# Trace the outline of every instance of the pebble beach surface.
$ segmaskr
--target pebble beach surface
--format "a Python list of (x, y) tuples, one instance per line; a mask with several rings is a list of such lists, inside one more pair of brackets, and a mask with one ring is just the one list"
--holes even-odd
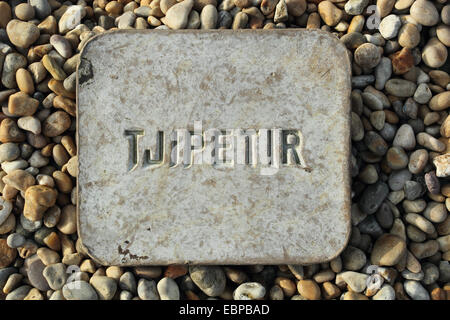
[[(111, 300), (235, 299), (300, 300), (446, 300), (450, 299), (450, 180), (450, 90), (450, 66), (447, 61), (450, 42), (450, 4), (445, 0), (351, 0), (347, 1), (325, 0), (123, 0), (116, 1), (98, 0), (61, 1), (52, 0), (0, 1), (0, 164), (0, 299), (13, 300)], [(298, 265), (123, 267), (98, 265), (89, 258), (77, 237), (76, 206), (77, 147), (75, 141), (75, 73), (80, 51), (90, 38), (109, 29), (240, 29), (292, 28), (322, 29), (338, 37), (347, 48), (352, 61), (351, 125), (352, 145), (351, 171), (353, 204), (351, 210), (352, 231), (348, 247), (330, 262), (305, 266)]]

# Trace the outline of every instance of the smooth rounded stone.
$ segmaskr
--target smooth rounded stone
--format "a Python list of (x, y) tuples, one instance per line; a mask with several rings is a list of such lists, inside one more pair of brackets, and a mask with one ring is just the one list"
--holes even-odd
[(447, 236), (443, 236), (436, 239), (439, 244), (440, 250), (440, 251), (445, 252), (450, 251), (450, 235), (445, 235)]
[(423, 83), (419, 84), (415, 92), (413, 97), (416, 102), (421, 104), (425, 104), (429, 102), (432, 97), (432, 95), (431, 91), (426, 83)]
[(286, 22), (288, 19), (288, 11), (287, 6), (284, 0), (279, 0), (275, 10), (274, 18), (273, 18), (275, 23), (279, 23)]
[(16, 46), (24, 49), (29, 47), (40, 37), (40, 32), (38, 28), (33, 23), (21, 21), (14, 19), (7, 24), (6, 31), (8, 35), (9, 40)]
[(24, 285), (17, 288), (11, 292), (7, 294), (5, 300), (22, 300), (25, 298), (32, 288), (28, 285)]
[(381, 53), (378, 47), (375, 45), (371, 43), (364, 43), (357, 48), (354, 53), (354, 57), (355, 61), (360, 67), (369, 69), (373, 68), (377, 66), (381, 59)]
[(407, 98), (405, 102), (402, 109), (404, 115), (412, 119), (417, 119), (417, 116), (419, 107), (417, 103), (411, 98)]
[(119, 282), (119, 286), (122, 290), (126, 290), (132, 293), (136, 293), (137, 286), (136, 284), (136, 280), (133, 274), (134, 273), (127, 271), (129, 272), (126, 272), (120, 277)]
[(366, 263), (366, 256), (364, 252), (358, 248), (351, 246), (347, 246), (346, 248), (341, 254), (342, 261), (344, 269), (352, 271), (357, 271), (361, 269)]
[(436, 35), (440, 42), (444, 44), (447, 48), (448, 47), (450, 46), (450, 27), (446, 25), (442, 24), (440, 24), (440, 25), (436, 27)]
[(380, 135), (387, 141), (391, 142), (394, 138), (397, 130), (397, 126), (386, 122), (382, 130), (379, 131)]
[(408, 160), (409, 162), (408, 156), (404, 150), (402, 149), (404, 148), (394, 146), (387, 150), (386, 157), (387, 164), (391, 169), (395, 170), (399, 170), (405, 168), (408, 164)]
[(160, 9), (163, 14), (166, 14), (169, 8), (176, 4), (178, 2), (175, 0), (161, 0), (160, 3)]
[(364, 105), (365, 105), (371, 109), (373, 110), (377, 110), (381, 111), (383, 108), (383, 102), (376, 94), (369, 92), (362, 92), (361, 95)]
[(34, 232), (41, 228), (42, 224), (42, 220), (33, 221), (26, 218), (23, 213), (20, 216), (20, 223), (24, 230), (31, 232)]
[(424, 132), (419, 132), (416, 137), (418, 144), (430, 150), (438, 152), (442, 152), (446, 149), (446, 145), (442, 142), (429, 134)]
[(450, 262), (448, 261), (440, 261), (439, 264), (439, 281), (444, 282), (449, 282), (450, 280)]
[(421, 271), (417, 273), (412, 272), (408, 270), (403, 270), (401, 273), (402, 277), (407, 280), (411, 280), (420, 281), (423, 279), (424, 275), (425, 274)]
[(380, 181), (372, 185), (369, 185), (364, 191), (358, 204), (361, 211), (367, 214), (372, 214), (376, 212), (381, 205), (384, 200), (387, 196), (389, 192), (389, 189), (386, 183)]
[(369, 277), (367, 274), (359, 273), (352, 271), (347, 271), (340, 274), (340, 275), (342, 279), (349, 287), (353, 292), (359, 293), (365, 290), (367, 285), (367, 280)]
[(0, 3), (0, 28), (5, 28), (7, 24), (12, 18), (12, 14), (10, 4), (9, 6), (8, 2), (2, 1)]
[(409, 171), (414, 174), (418, 174), (423, 171), (428, 162), (428, 154), (427, 150), (423, 149), (419, 149), (411, 153), (408, 166)]
[(421, 196), (423, 191), (423, 189), (421, 184), (415, 181), (406, 181), (404, 188), (406, 199), (410, 200), (414, 200)]
[(200, 20), (201, 24), (200, 28), (203, 29), (215, 29), (217, 24), (218, 18), (218, 13), (216, 7), (210, 4), (203, 7), (203, 8), (200, 15)]
[(429, 102), (429, 106), (431, 110), (437, 111), (441, 111), (447, 109), (450, 105), (450, 91), (446, 91), (433, 96), (433, 97)]
[(414, 48), (420, 43), (420, 33), (416, 25), (415, 25), (411, 23), (405, 23), (400, 29), (398, 33), (398, 41), (399, 45), (405, 48), (413, 49)]
[(125, 290), (124, 290), (120, 292), (119, 299), (122, 300), (132, 300), (133, 298), (133, 294)]
[(42, 62), (46, 70), (51, 74), (54, 79), (59, 81), (63, 81), (67, 76), (63, 69), (58, 65), (57, 60), (48, 54), (47, 54), (42, 58)]
[(66, 10), (59, 20), (58, 24), (59, 32), (62, 34), (64, 34), (71, 30), (75, 29), (81, 22), (81, 20), (85, 17), (86, 13), (86, 9), (81, 5), (72, 5)]
[(232, 27), (230, 27), (234, 30), (240, 29), (244, 29), (246, 26), (249, 20), (249, 17), (246, 13), (242, 12), (238, 12), (235, 16), (233, 20)]
[(427, 262), (422, 265), (422, 269), (424, 274), (422, 281), (423, 284), (428, 285), (435, 283), (439, 278), (439, 268), (435, 265), (432, 263)]
[[(3, 177), (2, 181), (8, 185), (20, 191), (25, 192), (27, 188), (35, 184), (35, 179), (31, 174), (26, 171), (19, 169), (18, 169), (11, 172), (5, 176)], [(1, 212), (0, 210), (0, 214), (1, 216)]]
[(361, 33), (357, 32), (352, 32), (344, 35), (340, 38), (340, 41), (343, 42), (346, 47), (351, 50), (354, 49), (367, 42), (365, 38)]
[(76, 74), (75, 72), (71, 74), (64, 80), (63, 85), (66, 90), (70, 92), (75, 92), (76, 90)]
[(368, 215), (362, 222), (358, 224), (357, 228), (359, 229), (361, 233), (369, 235), (375, 238), (379, 237), (383, 234), (383, 230), (382, 229), (378, 223), (374, 215)]
[[(95, 276), (92, 276), (89, 282), (90, 284), (95, 290), (100, 300), (112, 300), (117, 290), (117, 284), (115, 280), (106, 276), (99, 276), (93, 275)], [(138, 291), (139, 293), (139, 288)]]
[(387, 152), (388, 148), (388, 146), (386, 142), (379, 134), (374, 131), (370, 131), (365, 134), (364, 139), (364, 143), (366, 144), (370, 151), (372, 151), (375, 155), (382, 156)]
[(408, 124), (403, 124), (398, 130), (396, 134), (393, 142), (393, 146), (398, 147), (400, 147), (406, 150), (413, 150), (416, 144), (416, 140), (413, 128)]
[(414, 95), (416, 88), (416, 84), (413, 82), (407, 80), (394, 78), (387, 81), (385, 85), (385, 90), (390, 94), (397, 97), (404, 98), (411, 97)]
[(418, 228), (422, 231), (428, 234), (433, 234), (435, 231), (433, 224), (422, 216), (418, 214), (414, 213), (407, 213), (404, 218), (409, 223), (410, 223)]
[(372, 297), (372, 300), (395, 300), (396, 297), (394, 288), (391, 285), (387, 284), (383, 284), (383, 285), (379, 291)]
[(140, 279), (138, 283), (137, 290), (138, 297), (142, 300), (159, 300), (159, 297), (155, 281), (153, 280)]
[(1, 225), (7, 220), (11, 213), (13, 208), (13, 203), (10, 201), (6, 200), (2, 197), (0, 197), (0, 225)]
[(345, 4), (344, 8), (345, 12), (350, 15), (358, 15), (362, 14), (365, 7), (369, 4), (369, 0), (350, 0)]
[(6, 161), (1, 164), (1, 168), (4, 169), (2, 170), (8, 174), (14, 171), (15, 170), (28, 168), (28, 162), (24, 160), (16, 160), (10, 162)]
[(180, 300), (180, 292), (177, 283), (172, 279), (168, 277), (164, 277), (158, 282), (157, 286), (157, 290), (161, 300)]
[(352, 140), (355, 141), (361, 141), (364, 137), (364, 128), (360, 118), (356, 113), (352, 112), (351, 119), (351, 128)]
[(288, 14), (291, 16), (298, 17), (302, 16), (305, 12), (307, 8), (307, 2), (304, 0), (286, 0), (287, 10), (288, 8)]
[(33, 255), (25, 260), (25, 264), (27, 272), (27, 276), (32, 286), (36, 288), (41, 291), (46, 291), (50, 289), (50, 287), (46, 279), (43, 274), (43, 272), (46, 266), (43, 264), (38, 255)]
[(66, 112), (62, 111), (57, 111), (53, 113), (48, 117), (47, 117), (43, 123), (43, 134), (48, 137), (55, 137), (60, 135), (70, 128), (71, 122), (70, 116)]
[(433, 2), (425, 0), (416, 0), (410, 8), (410, 14), (416, 21), (422, 25), (427, 26), (431, 26), (436, 25), (439, 21), (439, 14)]
[(18, 116), (29, 116), (33, 115), (36, 111), (39, 105), (39, 101), (31, 97), (27, 94), (23, 92), (18, 92), (13, 94), (9, 97), (8, 104), (8, 112), (13, 115)]
[(57, 225), (58, 230), (65, 234), (72, 234), (76, 232), (77, 230), (76, 211), (76, 207), (70, 204), (63, 207), (59, 221)]
[(321, 291), (319, 285), (313, 280), (300, 280), (297, 284), (297, 289), (301, 296), (308, 300), (320, 300), (321, 296)]
[(65, 37), (58, 35), (55, 34), (50, 37), (50, 43), (53, 47), (62, 57), (66, 58), (66, 59), (71, 57), (72, 55), (72, 48), (70, 43)]
[(383, 38), (387, 39), (391, 39), (396, 37), (400, 28), (402, 25), (400, 18), (396, 15), (394, 14), (390, 14), (382, 19), (380, 24), (379, 27), (379, 31)]
[(20, 234), (16, 233), (11, 233), (7, 238), (7, 245), (11, 248), (18, 248), (24, 245), (26, 240), (24, 236)]
[(371, 257), (371, 262), (376, 265), (383, 266), (394, 266), (405, 256), (406, 252), (406, 244), (404, 240), (397, 236), (390, 234), (385, 234), (377, 239), (372, 250)]
[(29, 131), (36, 135), (37, 135), (41, 133), (41, 122), (36, 117), (30, 116), (26, 116), (18, 119), (17, 124), (19, 128), (24, 130)]
[(412, 178), (412, 174), (406, 169), (402, 169), (404, 170), (393, 171), (390, 175), (388, 180), (388, 184), (391, 190), (396, 191), (402, 190), (403, 189), (406, 182), (407, 181), (408, 181)]
[(376, 214), (376, 218), (378, 222), (381, 227), (387, 229), (391, 227), (393, 223), (394, 222), (392, 213), (390, 207), (385, 203), (383, 203), (377, 211)]
[(66, 267), (63, 263), (54, 263), (56, 264), (47, 265), (43, 271), (43, 275), (47, 281), (51, 289), (56, 290), (62, 289), (63, 287), (66, 283), (68, 275), (67, 276)]
[(165, 16), (165, 24), (171, 29), (184, 29), (187, 25), (189, 14), (194, 4), (194, 0), (185, 0), (176, 4), (169, 8)]
[(226, 283), (226, 277), (221, 267), (215, 266), (189, 266), (189, 272), (190, 276), (195, 284), (208, 296), (213, 297), (220, 296), (224, 292)]
[(447, 210), (445, 206), (445, 204), (432, 201), (428, 203), (426, 208), (423, 214), (425, 218), (429, 220), (434, 223), (440, 223), (446, 220), (446, 219), (448, 215)]
[(28, 2), (34, 9), (35, 14), (36, 16), (39, 20), (43, 20), (44, 19), (50, 15), (52, 10), (50, 5), (48, 1), (46, 0), (28, 0)]
[(335, 6), (331, 1), (325, 0), (326, 1), (321, 1), (318, 6), (318, 11), (320, 15), (320, 16), (327, 26), (333, 27), (337, 25), (341, 20), (343, 15), (343, 11)]
[(119, 18), (118, 16), (118, 28), (121, 29), (132, 29), (134, 24), (136, 20), (136, 15), (131, 11), (126, 11), (128, 12), (124, 12)]
[(378, 181), (378, 174), (376, 169), (374, 165), (368, 164), (370, 165), (365, 166), (360, 172), (358, 176), (361, 181), (367, 184), (372, 184)]
[(57, 263), (59, 263), (61, 260), (59, 255), (56, 251), (49, 249), (45, 247), (42, 247), (37, 250), (37, 254), (43, 263), (47, 266)]
[(17, 18), (23, 21), (28, 21), (34, 18), (35, 14), (34, 8), (29, 4), (27, 3), (22, 3), (18, 5), (14, 9), (16, 17)]
[(16, 159), (20, 156), (20, 150), (17, 144), (15, 143), (4, 143), (0, 145), (0, 163), (7, 161), (12, 161)]
[(247, 282), (240, 285), (234, 290), (233, 295), (233, 299), (236, 300), (259, 300), (263, 299), (266, 293), (266, 289), (260, 283), (256, 282)]
[(6, 239), (0, 239), (0, 269), (3, 268), (7, 267), (13, 263), (17, 256), (17, 250), (9, 247)]
[(57, 191), (53, 189), (46, 186), (39, 185), (35, 185), (28, 188), (25, 193), (25, 204), (23, 213), (26, 218), (34, 221), (41, 220), (44, 212), (55, 204), (57, 196)]
[(41, 152), (42, 151), (37, 150), (36, 151), (35, 150), (29, 159), (28, 158), (29, 165), (36, 168), (40, 168), (46, 166), (49, 162), (49, 158), (43, 156)]
[(426, 289), (421, 285), (419, 281), (410, 280), (406, 280), (403, 284), (405, 291), (408, 295), (410, 297), (414, 300), (430, 300), (430, 297)]
[(436, 38), (431, 38), (424, 47), (422, 51), (422, 61), (429, 67), (434, 68), (438, 68), (444, 65), (447, 59), (448, 54), (447, 49), (444, 44), (443, 44)]
[(410, 244), (409, 248), (411, 252), (417, 259), (421, 259), (425, 258), (430, 257), (437, 253), (439, 249), (439, 243), (435, 240), (428, 240), (428, 241), (421, 243), (410, 243)]
[(380, 130), (384, 127), (385, 123), (385, 112), (383, 111), (375, 111), (371, 113), (370, 117), (370, 121), (372, 125), (373, 125), (375, 129)]
[(4, 59), (3, 66), (2, 75), (1, 80), (3, 85), (7, 88), (12, 89), (17, 87), (16, 79), (16, 71), (27, 66), (27, 59), (22, 55), (18, 53), (8, 53)]
[(63, 295), (66, 300), (98, 300), (98, 296), (96, 292), (92, 286), (88, 282), (81, 280), (76, 280), (68, 283), (63, 286), (62, 291)]
[(380, 60), (379, 64), (376, 66), (375, 71), (375, 78), (376, 76), (375, 87), (376, 89), (381, 90), (384, 88), (386, 83), (390, 78), (392, 74), (392, 64), (390, 59), (386, 57), (382, 57)]

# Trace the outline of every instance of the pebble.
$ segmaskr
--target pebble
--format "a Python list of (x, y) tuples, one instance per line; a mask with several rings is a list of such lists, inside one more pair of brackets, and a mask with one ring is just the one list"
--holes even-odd
[(260, 283), (256, 282), (247, 282), (240, 285), (234, 290), (233, 295), (233, 299), (236, 300), (262, 300), (264, 297), (266, 293), (266, 289)]
[(389, 148), (386, 154), (386, 158), (388, 166), (392, 169), (395, 170), (399, 170), (405, 168), (408, 164), (408, 156), (402, 147), (394, 147)]
[(137, 290), (137, 286), (135, 277), (134, 277), (133, 273), (128, 271), (128, 272), (123, 273), (119, 280), (119, 286), (122, 290), (126, 290), (132, 293), (136, 293)]
[(0, 146), (0, 163), (7, 161), (12, 161), (16, 159), (20, 156), (20, 151), (18, 146), (14, 143), (2, 143)]
[(376, 212), (388, 194), (389, 190), (388, 186), (384, 183), (379, 181), (376, 184), (370, 185), (365, 189), (358, 204), (361, 211), (367, 214), (372, 214)]
[(346, 270), (355, 271), (357, 271), (361, 269), (366, 263), (366, 256), (364, 252), (358, 248), (351, 246), (347, 246), (347, 247), (341, 254), (341, 255), (343, 266)]
[(178, 29), (184, 29), (187, 25), (189, 14), (194, 4), (194, 0), (185, 0), (176, 4), (169, 8), (165, 16), (165, 23), (169, 28), (177, 30)]
[(43, 271), (43, 275), (51, 289), (56, 290), (62, 289), (65, 284), (66, 284), (67, 278), (66, 266), (62, 263), (55, 263), (45, 267)]
[(403, 284), (406, 293), (414, 300), (430, 300), (430, 297), (428, 293), (425, 288), (421, 285), (419, 281), (410, 280), (406, 280)]
[(48, 137), (55, 137), (62, 134), (68, 129), (69, 129), (71, 125), (71, 121), (70, 117), (66, 112), (62, 111), (57, 111), (53, 113), (43, 121), (43, 134)]
[(402, 190), (404, 187), (406, 182), (412, 178), (412, 174), (406, 169), (401, 170), (395, 171), (391, 173), (388, 180), (388, 184), (391, 190), (396, 191)]
[(450, 105), (450, 91), (446, 91), (433, 96), (433, 97), (429, 102), (429, 106), (431, 110), (437, 111), (441, 111), (447, 109)]
[(331, 1), (325, 0), (326, 1), (321, 1), (318, 6), (318, 11), (320, 15), (320, 16), (327, 25), (331, 27), (336, 26), (341, 20), (343, 15), (343, 11), (336, 7)]
[(179, 289), (177, 284), (173, 279), (166, 277), (165, 277), (160, 280), (159, 281), (157, 285), (157, 290), (161, 300), (180, 300), (180, 294)]
[(41, 291), (45, 291), (51, 289), (46, 279), (43, 274), (43, 272), (46, 266), (43, 264), (38, 255), (35, 254), (26, 259), (24, 265), (26, 266), (27, 276), (32, 286), (36, 288)]
[(88, 282), (81, 280), (77, 280), (68, 283), (63, 286), (62, 291), (63, 295), (66, 300), (98, 300), (98, 296), (96, 292), (92, 286)]
[(372, 300), (395, 300), (395, 296), (396, 297), (394, 288), (391, 285), (387, 284), (383, 284), (383, 285), (379, 291), (372, 297)]
[(383, 38), (387, 39), (391, 39), (396, 37), (402, 24), (400, 19), (397, 15), (393, 14), (390, 14), (382, 19), (380, 24), (379, 27), (379, 31), (383, 37)]
[(406, 252), (406, 244), (404, 240), (397, 236), (389, 234), (385, 234), (378, 238), (375, 243), (371, 255), (371, 262), (376, 265), (383, 266), (394, 266), (405, 256)]
[(23, 21), (28, 21), (34, 18), (35, 14), (34, 8), (29, 4), (27, 3), (22, 3), (18, 5), (14, 9), (16, 17), (17, 18)]
[(138, 283), (137, 289), (137, 293), (140, 299), (143, 300), (159, 300), (159, 297), (155, 281), (153, 280), (140, 279)]
[(66, 10), (59, 20), (58, 25), (58, 26), (60, 33), (64, 34), (74, 29), (80, 24), (82, 19), (85, 17), (86, 13), (86, 9), (81, 5), (72, 5)]
[(218, 18), (218, 13), (216, 7), (213, 5), (209, 4), (204, 7), (203, 8), (200, 15), (200, 19), (201, 25), (200, 24), (201, 29), (215, 29), (217, 24)]
[(366, 288), (367, 284), (367, 280), (369, 276), (365, 274), (352, 271), (347, 271), (342, 273), (341, 272), (341, 277), (353, 292), (358, 293), (359, 293), (363, 292)]
[(0, 4), (0, 28), (6, 28), (6, 27), (8, 23), (12, 18), (11, 8), (9, 4), (7, 2), (1, 1)]
[(189, 266), (189, 274), (195, 284), (207, 295), (211, 297), (219, 296), (224, 292), (226, 283), (226, 278), (224, 273), (221, 267), (213, 266)]
[(57, 194), (56, 190), (53, 189), (46, 186), (38, 185), (28, 187), (25, 193), (25, 197), (24, 216), (28, 219), (34, 221), (41, 220), (46, 209), (55, 205)]
[(11, 233), (7, 238), (7, 245), (11, 248), (18, 248), (24, 245), (26, 240), (24, 236), (20, 234), (16, 233)]
[(8, 37), (13, 44), (18, 47), (24, 49), (29, 47), (40, 37), (40, 32), (38, 28), (33, 23), (21, 21), (14, 19), (7, 24), (6, 30)]
[(12, 264), (13, 262), (16, 258), (17, 254), (17, 250), (9, 247), (6, 239), (0, 239), (0, 268), (5, 268)]
[[(106, 276), (99, 276), (93, 275), (95, 276), (92, 276), (89, 282), (90, 284), (95, 290), (100, 300), (112, 300), (117, 291), (117, 284), (115, 280)], [(139, 292), (139, 286), (138, 288), (138, 294)]]
[(434, 68), (438, 68), (444, 65), (444, 64), (447, 59), (448, 54), (447, 49), (444, 44), (443, 44), (436, 38), (431, 38), (424, 47), (422, 51), (422, 61), (429, 67)]
[(46, 18), (50, 15), (52, 10), (50, 5), (48, 1), (46, 0), (29, 0), (28, 3), (34, 8), (35, 14), (38, 19), (42, 20)]
[(27, 59), (22, 55), (18, 53), (10, 53), (6, 55), (3, 63), (3, 67), (1, 81), (3, 85), (7, 88), (11, 89), (16, 88), (17, 84), (16, 79), (16, 72), (21, 68), (25, 68), (27, 64)]
[(392, 74), (392, 64), (390, 59), (386, 57), (382, 57), (380, 60), (379, 64), (376, 66), (375, 71), (375, 78), (376, 76), (375, 87), (376, 89), (381, 90), (383, 89), (386, 83), (390, 78)]
[(360, 66), (364, 68), (373, 68), (377, 66), (381, 59), (381, 53), (377, 46), (371, 43), (364, 43), (357, 48), (354, 53), (354, 58), (356, 63)]
[(425, 0), (416, 0), (410, 8), (410, 14), (416, 21), (422, 25), (427, 26), (431, 26), (436, 25), (439, 21), (439, 14), (435, 6), (431, 1)]
[(22, 285), (13, 291), (8, 294), (7, 295), (5, 299), (6, 300), (22, 300), (25, 298), (32, 288), (28, 285)]
[(286, 0), (287, 10), (288, 8), (288, 14), (295, 17), (299, 17), (303, 15), (305, 12), (307, 8), (307, 4), (306, 0)]
[(358, 15), (362, 14), (364, 9), (366, 8), (369, 3), (369, 0), (350, 0), (345, 4), (344, 8), (346, 13), (350, 15)]
[(414, 95), (416, 88), (416, 84), (410, 81), (402, 79), (393, 78), (388, 80), (385, 85), (385, 88), (388, 93), (394, 96), (402, 98), (412, 97)]
[(71, 57), (72, 55), (72, 48), (70, 43), (65, 37), (55, 34), (49, 38), (50, 43), (59, 54), (66, 59)]

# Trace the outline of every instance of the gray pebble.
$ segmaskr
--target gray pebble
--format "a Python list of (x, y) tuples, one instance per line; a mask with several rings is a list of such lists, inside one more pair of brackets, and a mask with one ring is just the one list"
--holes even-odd
[(25, 264), (27, 272), (27, 276), (32, 286), (36, 288), (41, 291), (46, 291), (50, 289), (50, 287), (46, 279), (43, 275), (43, 271), (46, 267), (37, 255), (33, 255), (25, 260)]
[(16, 159), (20, 156), (20, 150), (16, 143), (4, 143), (0, 145), (0, 163), (4, 162), (5, 161), (12, 161)]
[(190, 276), (195, 284), (206, 294), (211, 297), (219, 296), (224, 292), (226, 283), (226, 278), (224, 273), (221, 267), (217, 266), (189, 266), (189, 272)]
[(5, 300), (22, 300), (26, 297), (28, 293), (32, 288), (32, 287), (28, 285), (24, 285), (22, 286), (21, 286), (11, 292), (6, 296)]
[(358, 201), (359, 207), (364, 213), (368, 214), (372, 214), (376, 212), (388, 194), (389, 193), (389, 189), (386, 183), (380, 181), (372, 185), (369, 185), (364, 191), (359, 202)]
[(57, 264), (52, 264), (46, 267), (43, 271), (43, 275), (47, 281), (51, 289), (56, 290), (62, 289), (63, 287), (66, 283), (68, 275), (66, 271), (66, 266), (62, 263), (55, 263)]
[(157, 286), (157, 290), (159, 294), (161, 300), (180, 300), (180, 292), (177, 283), (172, 279), (168, 277), (164, 277), (158, 282)]
[(435, 265), (433, 263), (427, 262), (422, 265), (422, 270), (424, 274), (422, 281), (425, 285), (429, 285), (436, 282), (439, 278), (439, 268)]
[(421, 184), (415, 181), (406, 181), (404, 185), (404, 187), (405, 197), (409, 200), (414, 200), (420, 197), (422, 194), (423, 189)]
[(266, 289), (260, 283), (256, 282), (247, 282), (238, 286), (233, 293), (233, 299), (236, 300), (258, 300), (263, 299), (266, 293)]
[(100, 300), (112, 300), (117, 290), (117, 285), (116, 280), (113, 279), (106, 276), (95, 276), (91, 277), (90, 282), (91, 286), (95, 289)]
[(383, 234), (384, 233), (382, 229), (376, 220), (375, 216), (373, 215), (369, 215), (359, 224), (358, 225), (358, 229), (359, 229), (361, 233), (370, 235), (371, 236), (375, 238), (377, 238)]
[(140, 299), (143, 300), (159, 300), (159, 297), (155, 281), (151, 280), (148, 280), (141, 278), (138, 283), (137, 289), (137, 293)]
[(406, 269), (402, 271), (401, 274), (404, 279), (411, 280), (420, 281), (424, 278), (424, 274), (423, 271), (417, 272), (419, 273), (414, 273), (409, 270)]
[(137, 289), (136, 280), (132, 272), (128, 271), (127, 271), (120, 277), (119, 282), (119, 286), (122, 290), (126, 290), (134, 294), (136, 293), (136, 287)]
[(398, 130), (395, 137), (393, 142), (393, 146), (401, 147), (406, 150), (413, 150), (416, 144), (416, 140), (414, 132), (412, 127), (408, 124), (403, 124)]
[(119, 299), (122, 300), (132, 300), (133, 298), (133, 294), (128, 291), (124, 290), (120, 292)]
[(365, 253), (361, 250), (355, 247), (351, 246), (347, 246), (345, 250), (342, 252), (341, 257), (344, 268), (344, 269), (352, 271), (357, 271), (361, 269), (366, 263), (367, 259)]
[(414, 300), (430, 300), (430, 297), (427, 291), (420, 283), (420, 282), (412, 280), (406, 280), (404, 283), (404, 288), (406, 293)]
[(81, 280), (70, 282), (64, 285), (62, 289), (63, 296), (67, 300), (98, 300), (98, 296), (95, 290), (90, 284), (85, 281)]
[(11, 233), (7, 238), (7, 245), (11, 248), (18, 248), (24, 245), (26, 240), (21, 234), (15, 233)]
[(42, 220), (32, 221), (26, 218), (22, 213), (20, 216), (20, 222), (22, 226), (26, 231), (33, 232), (37, 231), (42, 225)]
[(395, 300), (395, 291), (391, 285), (387, 284), (383, 284), (382, 288), (372, 297), (372, 300)]
[(52, 9), (47, 0), (29, 0), (28, 3), (34, 8), (35, 14), (38, 19), (42, 20), (49, 16), (51, 13)]
[(439, 281), (444, 282), (449, 282), (450, 280), (450, 262), (448, 261), (440, 261), (439, 264)]

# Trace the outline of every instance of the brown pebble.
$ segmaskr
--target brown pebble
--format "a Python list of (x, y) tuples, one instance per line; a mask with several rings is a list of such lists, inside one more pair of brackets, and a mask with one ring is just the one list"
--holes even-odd
[(23, 213), (26, 218), (30, 220), (35, 221), (42, 219), (44, 213), (47, 209), (55, 204), (57, 196), (57, 191), (52, 188), (42, 185), (35, 185), (28, 188), (25, 193), (25, 204)]
[(410, 49), (407, 48), (403, 48), (403, 49), (392, 54), (388, 57), (391, 59), (393, 72), (398, 75), (400, 75), (404, 74), (410, 70), (414, 65), (414, 58), (412, 54)]
[(48, 137), (54, 137), (60, 135), (66, 131), (71, 125), (71, 121), (70, 117), (66, 112), (62, 111), (56, 111), (49, 116), (45, 120), (43, 124), (43, 133)]
[(68, 98), (61, 96), (56, 96), (53, 101), (53, 106), (56, 108), (62, 109), (72, 116), (75, 117), (76, 115), (76, 105), (74, 101)]
[(31, 174), (24, 170), (18, 169), (11, 172), (2, 178), (2, 181), (8, 185), (12, 186), (20, 191), (25, 192), (28, 188), (29, 187), (35, 184), (35, 179)]
[(35, 91), (33, 79), (29, 71), (23, 68), (21, 68), (17, 70), (16, 75), (16, 80), (19, 90), (29, 95), (32, 95)]
[(60, 220), (58, 224), (57, 225), (58, 230), (67, 235), (75, 233), (77, 230), (76, 211), (76, 207), (70, 204), (69, 204), (62, 209)]
[(17, 255), (17, 250), (9, 247), (7, 243), (6, 239), (0, 239), (0, 268), (4, 268), (9, 266), (15, 259)]
[(164, 277), (168, 277), (174, 279), (178, 278), (178, 277), (186, 275), (188, 271), (188, 267), (185, 265), (169, 265), (165, 271), (164, 273)]
[(36, 111), (39, 105), (39, 101), (31, 97), (27, 94), (23, 92), (18, 92), (13, 94), (9, 97), (8, 106), (8, 112), (14, 115), (19, 116), (29, 116), (33, 115)]
[(298, 292), (304, 297), (309, 300), (319, 300), (321, 296), (320, 288), (316, 282), (312, 280), (300, 280), (297, 285)]
[(9, 118), (5, 118), (1, 123), (0, 126), (0, 142), (4, 143), (11, 142), (23, 142), (26, 138), (25, 133), (18, 128), (17, 123), (13, 120)]

